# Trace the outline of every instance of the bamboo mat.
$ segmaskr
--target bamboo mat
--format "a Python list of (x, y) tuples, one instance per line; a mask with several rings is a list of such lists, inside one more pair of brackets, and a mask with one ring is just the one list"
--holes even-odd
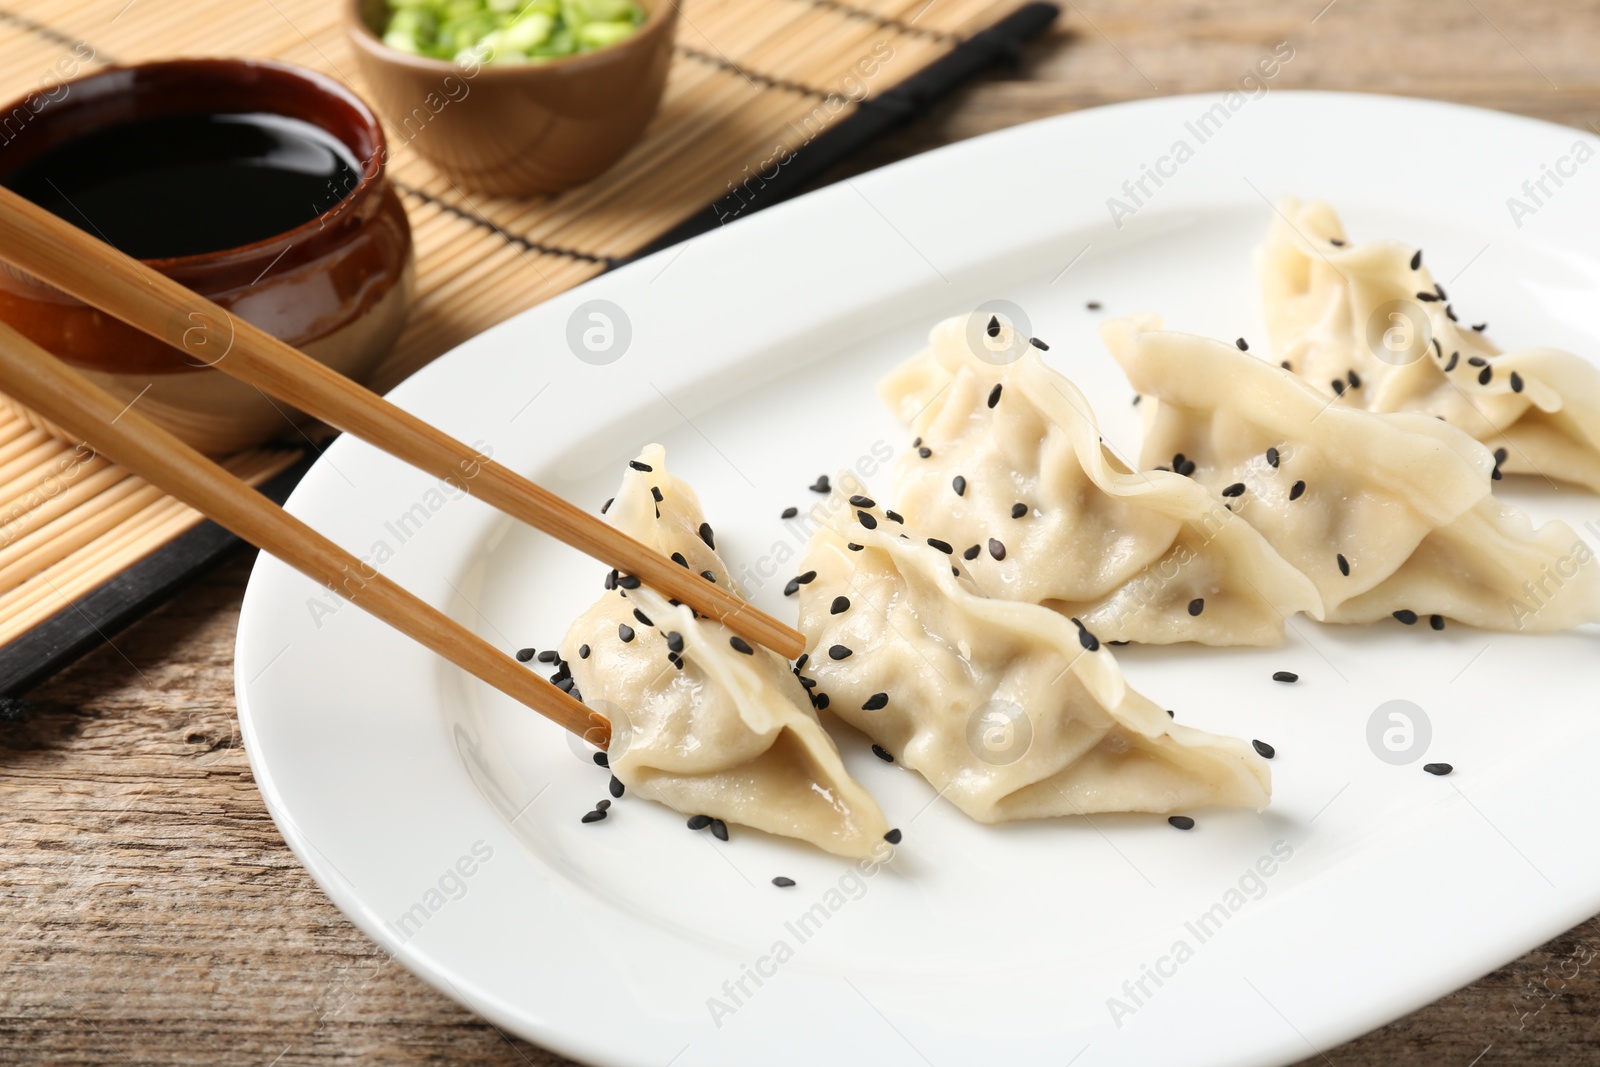
[[(1012, 0), (683, 0), (673, 64), (660, 112), (641, 143), (609, 171), (585, 186), (549, 198), (515, 199), (474, 196), (437, 174), (392, 127), (390, 173), (409, 212), (418, 258), (418, 288), (404, 335), (369, 383), (382, 392), (437, 356), (492, 325), (602, 272), (735, 190), (783, 148), (791, 153), (1025, 4)], [(44, 436), (6, 406), (0, 408), (0, 646), (9, 644), (201, 521), (199, 515), (101, 459), (82, 460), (72, 447)], [(366, 93), (340, 23), (341, 0), (0, 0), (0, 98), (9, 99), (109, 65), (172, 56), (247, 55), (280, 60), (323, 71)], [(225, 464), (252, 484), (261, 484), (296, 461), (300, 454), (283, 449), (243, 452)], [(876, 60), (877, 72), (862, 79), (854, 66), (866, 56)]]

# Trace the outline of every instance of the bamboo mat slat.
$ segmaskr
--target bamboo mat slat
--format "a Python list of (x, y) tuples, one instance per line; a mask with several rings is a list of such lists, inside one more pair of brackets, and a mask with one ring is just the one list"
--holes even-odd
[[(752, 179), (779, 148), (792, 153), (857, 112), (862, 102), (893, 88), (1025, 4), (1021, 0), (688, 0), (682, 3), (674, 58), (660, 112), (639, 144), (611, 170), (585, 186), (552, 196), (522, 199), (474, 196), (439, 175), (393, 127), (389, 167), (413, 223), (419, 282), (405, 332), (370, 383), (381, 391), (482, 330), (605, 271)], [(121, 470), (34, 429), (0, 402), (0, 647), (8, 644), (200, 522), (198, 515)], [(318, 69), (366, 93), (339, 20), (341, 3), (324, 0), (0, 0), (0, 98), (13, 98), (69, 73), (169, 56), (249, 54)], [(257, 449), (231, 457), (226, 466), (259, 486), (299, 459), (295, 451)]]

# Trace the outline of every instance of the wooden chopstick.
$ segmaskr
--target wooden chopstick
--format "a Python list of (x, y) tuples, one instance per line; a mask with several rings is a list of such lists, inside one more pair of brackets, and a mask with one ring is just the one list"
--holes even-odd
[(213, 303), (7, 189), (0, 187), (0, 259), (254, 387), (357, 437), (434, 476), (453, 481), (492, 506), (677, 599), (749, 639), (794, 660), (805, 648), (801, 634), (744, 601), (734, 592), (707, 581), (531, 481), (486, 458), (464, 444)]
[(602, 749), (610, 743), (610, 726), (607, 720), (437, 609), (418, 598), (298, 520), (239, 479), (64, 364), (6, 324), (0, 322), (0, 389), (118, 464), (327, 587), (458, 666)]

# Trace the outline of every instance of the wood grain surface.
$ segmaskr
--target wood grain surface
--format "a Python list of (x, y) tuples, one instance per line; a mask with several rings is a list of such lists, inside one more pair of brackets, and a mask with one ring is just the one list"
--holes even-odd
[[(554, 1065), (567, 1061), (501, 1033), (406, 972), (342, 918), (288, 851), (262, 804), (238, 740), (233, 704), (232, 643), (249, 560), (242, 555), (33, 694), (24, 719), (0, 727), (0, 1063), (328, 1064), (332, 1063)], [(1411, 2), (1296, 0), (1128, 1), (1071, 4), (1054, 31), (1028, 48), (1015, 67), (998, 71), (830, 175), (830, 180), (945, 143), (1043, 116), (1126, 99), (1227, 87), (1279, 40), (1296, 48), (1275, 85), (1424, 95), (1517, 112), (1592, 130), (1600, 128), (1600, 3), (1569, 0), (1419, 0)], [(1454, 994), (1340, 1048), (1305, 1049), (1308, 1065), (1595, 1064), (1600, 1059), (1600, 921), (1590, 921)], [(1405, 952), (1404, 915), (1426, 901), (1396, 900), (1396, 954)], [(1473, 147), (1457, 159), (1422, 165), (1470, 167)], [(271, 17), (247, 2), (238, 18)]]

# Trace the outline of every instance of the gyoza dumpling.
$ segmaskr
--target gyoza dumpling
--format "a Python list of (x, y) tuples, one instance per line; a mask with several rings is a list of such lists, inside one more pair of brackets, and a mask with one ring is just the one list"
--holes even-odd
[(1379, 412), (1410, 411), (1439, 416), (1490, 446), (1504, 472), (1535, 474), (1600, 490), (1600, 368), (1572, 353), (1545, 347), (1502, 354), (1477, 327), (1464, 327), (1416, 249), (1391, 240), (1349, 244), (1337, 214), (1327, 204), (1284, 198), (1256, 261), (1274, 356), (1323, 392), (1341, 395), (1340, 403)]
[[(603, 597), (572, 624), (560, 647), (584, 702), (615, 718), (610, 771), (635, 793), (691, 815), (707, 815), (811, 843), (837, 855), (867, 856), (890, 828), (876, 802), (847, 772), (789, 664), (772, 651), (749, 644), (729, 629), (624, 578), (619, 584), (613, 576)], [(631, 465), (607, 516), (619, 530), (727, 586), (731, 582), (693, 489), (667, 472), (662, 447), (650, 444)]]
[(1587, 545), (1565, 523), (1551, 522), (1536, 530), (1526, 515), (1494, 499), (1490, 489), (1494, 459), (1484, 447), (1463, 432), (1430, 416), (1411, 413), (1373, 414), (1332, 402), (1300, 378), (1223, 342), (1160, 329), (1159, 317), (1141, 316), (1105, 323), (1103, 338), (1144, 400), (1144, 462), (1154, 463), (1180, 450), (1195, 464), (1194, 481), (1233, 504), (1235, 510), (1317, 585), (1326, 621), (1362, 624), (1393, 613), (1404, 622), (1435, 614), (1489, 629), (1552, 631), (1600, 619), (1600, 568), (1584, 566), (1592, 557)]
[(1265, 645), (1281, 643), (1285, 616), (1318, 606), (1314, 589), (1250, 527), (1193, 482), (1173, 472), (1132, 472), (1103, 445), (1087, 401), (1071, 382), (1042, 363), (1032, 345), (1006, 325), (960, 316), (935, 326), (927, 349), (897, 369), (880, 386), (880, 394), (920, 435), (895, 469), (894, 504), (914, 538), (946, 544), (982, 595), (1041, 604), (1082, 620), (1104, 639), (1157, 643), (1192, 641), (1215, 645)]
[(899, 762), (919, 772), (963, 811), (980, 822), (1115, 811), (1169, 813), (1212, 804), (1263, 808), (1271, 795), (1268, 765), (1246, 743), (1178, 725), (1158, 706), (1129, 688), (1109, 651), (1080, 625), (1042, 606), (981, 597), (952, 571), (949, 557), (933, 547), (907, 540), (877, 506), (857, 508), (835, 497), (808, 549), (803, 567), (817, 574), (799, 589), (800, 625), (809, 645), (803, 673), (816, 681), (818, 700), (886, 748)]

